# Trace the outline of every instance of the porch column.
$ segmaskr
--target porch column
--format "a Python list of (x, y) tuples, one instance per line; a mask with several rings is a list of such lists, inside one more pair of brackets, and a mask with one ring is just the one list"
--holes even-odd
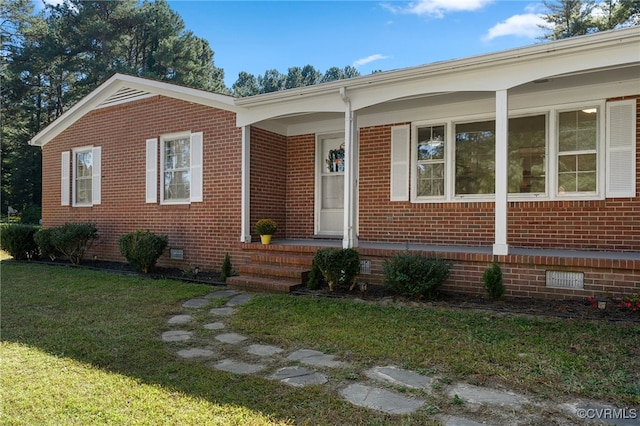
[(357, 198), (358, 150), (357, 118), (351, 107), (351, 103), (346, 93), (346, 88), (341, 88), (341, 94), (342, 98), (345, 103), (345, 161), (344, 184), (344, 219), (343, 248), (354, 248), (358, 246), (357, 231)]
[(493, 247), (493, 255), (508, 255), (507, 233), (508, 225), (507, 220), (508, 198), (508, 94), (508, 90), (497, 90), (496, 93), (495, 152), (495, 239)]
[(240, 241), (244, 243), (251, 243), (250, 203), (250, 126), (242, 126), (241, 169), (241, 237)]

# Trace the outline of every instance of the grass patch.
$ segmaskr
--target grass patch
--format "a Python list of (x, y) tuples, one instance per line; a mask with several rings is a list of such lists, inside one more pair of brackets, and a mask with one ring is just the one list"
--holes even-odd
[[(257, 425), (306, 424), (311, 425), (351, 424), (356, 425), (434, 424), (427, 412), (420, 412), (410, 417), (387, 415), (356, 407), (338, 397), (330, 385), (299, 389), (256, 376), (239, 376), (214, 370), (201, 363), (178, 359), (160, 339), (161, 333), (167, 330), (167, 317), (184, 312), (181, 301), (210, 293), (211, 286), (114, 274), (77, 268), (4, 261), (0, 264), (2, 276), (1, 298), (2, 326), (2, 343), (0, 347), (0, 398), (2, 402), (0, 424), (79, 425), (94, 424)], [(246, 312), (254, 312), (261, 304), (254, 304)], [(266, 318), (271, 314), (270, 310), (262, 313)], [(256, 340), (263, 341), (262, 336), (255, 335)], [(279, 331), (276, 326), (268, 335)]]
[(351, 362), (360, 362), (364, 366), (393, 364), (410, 368), (436, 372), (444, 376), (479, 384), (498, 383), (514, 390), (525, 391), (543, 397), (561, 398), (569, 395), (600, 399), (623, 406), (640, 403), (640, 326), (631, 323), (583, 322), (576, 320), (535, 318), (531, 317), (449, 309), (392, 307), (373, 306), (346, 301), (269, 295), (257, 297), (231, 318), (232, 327), (257, 335), (273, 344), (312, 347), (350, 358)]

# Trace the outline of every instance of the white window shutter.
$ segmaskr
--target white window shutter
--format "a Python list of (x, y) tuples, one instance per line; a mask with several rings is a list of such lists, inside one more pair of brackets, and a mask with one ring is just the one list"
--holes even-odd
[(94, 147), (92, 151), (92, 204), (95, 205), (101, 204), (101, 147)]
[(203, 202), (203, 133), (201, 132), (191, 134), (190, 147), (191, 158), (190, 171), (190, 175), (191, 179), (190, 184), (190, 198), (191, 202)]
[(607, 104), (606, 143), (607, 152), (606, 171), (606, 197), (610, 198), (621, 197), (635, 197), (636, 193), (636, 100), (627, 100), (623, 101), (611, 102)]
[(70, 205), (70, 151), (63, 151), (61, 157), (61, 205), (66, 206)]
[(157, 170), (158, 144), (157, 138), (155, 138), (146, 140), (146, 203), (157, 203), (157, 184), (158, 174)]
[(390, 201), (408, 201), (409, 199), (410, 139), (410, 125), (392, 126), (391, 133), (391, 165), (390, 188)]

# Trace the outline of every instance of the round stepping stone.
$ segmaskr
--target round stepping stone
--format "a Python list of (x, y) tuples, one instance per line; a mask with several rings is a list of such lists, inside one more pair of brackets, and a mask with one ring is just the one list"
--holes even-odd
[(227, 316), (231, 315), (234, 311), (232, 307), (222, 307), (220, 308), (212, 308), (209, 312), (210, 314), (218, 316)]
[(185, 341), (191, 338), (193, 333), (189, 331), (183, 330), (173, 330), (162, 333), (162, 340), (168, 342)]
[(241, 305), (246, 303), (250, 301), (251, 299), (251, 295), (247, 294), (238, 294), (230, 299), (226, 304), (226, 306), (231, 307)]
[(208, 300), (204, 299), (190, 299), (182, 304), (183, 307), (190, 308), (201, 308), (209, 305), (210, 303)]
[(225, 324), (222, 322), (213, 322), (215, 323), (210, 323), (206, 324), (203, 326), (205, 329), (212, 330), (218, 330), (223, 329), (225, 328)]
[(391, 414), (408, 414), (414, 412), (424, 405), (424, 401), (414, 398), (410, 398), (400, 394), (382, 389), (358, 384), (352, 384), (340, 392), (343, 398), (355, 405), (380, 411)]
[(329, 380), (323, 374), (301, 367), (293, 366), (295, 367), (287, 367), (279, 369), (275, 374), (269, 377), (271, 379), (280, 381), (286, 384), (297, 387), (302, 387), (310, 385), (320, 385), (325, 383)]
[(431, 382), (430, 378), (416, 372), (402, 369), (392, 366), (385, 367), (375, 367), (369, 370), (365, 371), (365, 375), (370, 378), (376, 380), (381, 380), (392, 384), (415, 389), (421, 389), (426, 390), (430, 389)]
[(325, 354), (319, 351), (305, 349), (301, 349), (294, 352), (287, 357), (287, 360), (295, 361), (299, 361), (305, 364), (316, 366), (327, 367), (338, 367), (346, 365), (344, 362), (334, 360), (335, 356)]
[(203, 348), (192, 348), (180, 350), (176, 353), (179, 357), (187, 359), (206, 358), (210, 358), (214, 356), (215, 352), (211, 350)]
[(247, 337), (236, 333), (223, 333), (225, 334), (220, 334), (216, 336), (215, 335), (215, 339), (223, 343), (232, 344), (236, 344), (248, 339)]
[(283, 349), (275, 346), (257, 344), (253, 344), (247, 348), (247, 352), (251, 354), (263, 357), (273, 356), (274, 355), (283, 352)]
[(448, 393), (450, 397), (454, 398), (456, 396), (466, 402), (473, 404), (481, 404), (494, 405), (506, 407), (518, 408), (529, 401), (523, 395), (518, 395), (512, 392), (502, 391), (468, 384), (464, 383), (460, 383), (451, 388)]
[(240, 292), (235, 290), (221, 290), (219, 291), (213, 292), (205, 296), (205, 298), (214, 299), (226, 298), (240, 294)]
[(184, 324), (188, 323), (192, 320), (192, 316), (190, 315), (176, 315), (172, 317), (168, 320), (169, 325), (170, 324)]
[(262, 370), (266, 367), (261, 364), (253, 364), (235, 361), (229, 359), (225, 359), (215, 364), (210, 364), (210, 366), (218, 370), (224, 371), (236, 374), (253, 374)]

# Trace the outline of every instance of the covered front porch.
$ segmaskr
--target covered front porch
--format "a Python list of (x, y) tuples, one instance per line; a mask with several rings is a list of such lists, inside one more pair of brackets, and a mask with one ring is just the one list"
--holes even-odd
[[(640, 252), (616, 252), (573, 250), (512, 248), (509, 255), (493, 255), (491, 246), (451, 246), (408, 243), (404, 244), (360, 241), (358, 250), (361, 261), (361, 270), (358, 280), (373, 285), (382, 285), (383, 280), (382, 263), (399, 252), (408, 252), (446, 259), (451, 262), (451, 276), (443, 286), (442, 291), (476, 294), (484, 294), (482, 274), (494, 261), (499, 263), (503, 271), (507, 297), (561, 298), (580, 299), (591, 297), (607, 297), (612, 294), (634, 294), (640, 291)], [(276, 239), (270, 244), (249, 243), (242, 246), (249, 262), (237, 266), (239, 276), (229, 278), (229, 284), (242, 289), (286, 293), (305, 285), (315, 252), (322, 247), (342, 248), (342, 241), (338, 239)]]

